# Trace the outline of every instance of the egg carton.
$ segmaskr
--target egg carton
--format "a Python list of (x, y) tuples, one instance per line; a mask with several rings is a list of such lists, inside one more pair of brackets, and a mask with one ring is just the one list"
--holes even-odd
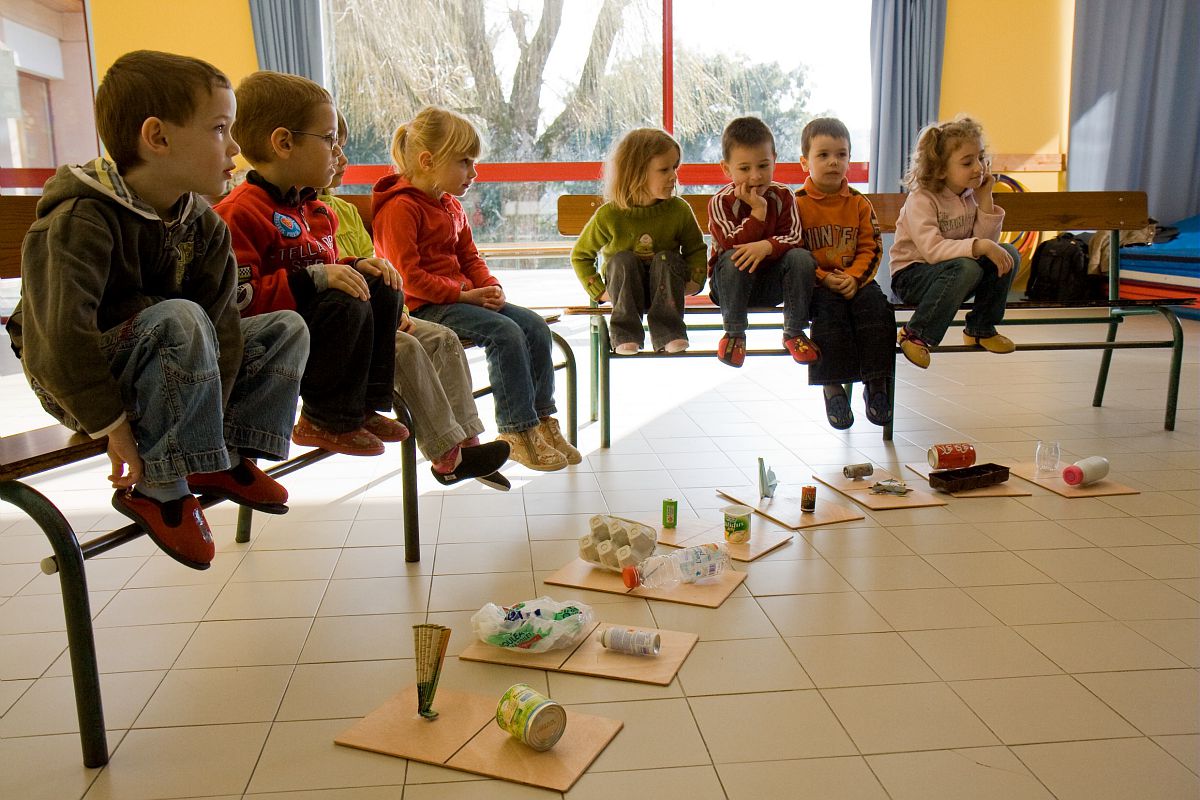
[(653, 528), (635, 521), (608, 515), (593, 515), (589, 522), (590, 531), (579, 539), (579, 555), (581, 559), (596, 566), (619, 573), (625, 566), (637, 565), (654, 553), (657, 541), (657, 533)]

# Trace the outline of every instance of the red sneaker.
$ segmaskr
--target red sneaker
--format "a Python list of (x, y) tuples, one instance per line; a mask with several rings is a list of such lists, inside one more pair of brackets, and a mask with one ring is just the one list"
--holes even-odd
[(299, 445), (319, 448), (338, 453), (357, 456), (374, 456), (383, 454), (385, 450), (383, 443), (377, 436), (362, 428), (340, 433), (335, 433), (319, 427), (302, 415), (299, 421), (294, 427), (292, 433), (292, 441)]
[(803, 364), (811, 364), (817, 362), (820, 357), (820, 349), (802, 332), (793, 337), (784, 339), (783, 344), (796, 362)]
[(410, 438), (410, 431), (406, 426), (394, 419), (382, 415), (376, 412), (368, 412), (362, 427), (383, 442), (402, 442)]
[(251, 460), (242, 458), (238, 465), (228, 470), (217, 472), (192, 474), (187, 477), (188, 488), (195, 494), (213, 495), (262, 512), (274, 514), (287, 514), (288, 492), (284, 487), (266, 474)]
[(717, 356), (721, 362), (731, 366), (740, 368), (744, 362), (746, 351), (746, 338), (742, 336), (732, 336), (724, 333), (718, 345)]
[(162, 550), (177, 561), (193, 569), (202, 570), (208, 569), (215, 555), (215, 548), (209, 527), (196, 496), (188, 495), (180, 499), (162, 503), (145, 496), (136, 491), (119, 490), (114, 493), (112, 504), (115, 510), (137, 523)]

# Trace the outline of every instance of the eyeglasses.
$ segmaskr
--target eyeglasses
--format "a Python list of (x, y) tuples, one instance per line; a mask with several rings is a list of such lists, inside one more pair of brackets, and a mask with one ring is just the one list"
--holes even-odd
[(330, 146), (331, 153), (339, 149), (339, 145), (337, 136), (330, 134), (324, 134), (312, 132), (288, 129), (292, 134), (311, 136), (322, 139)]

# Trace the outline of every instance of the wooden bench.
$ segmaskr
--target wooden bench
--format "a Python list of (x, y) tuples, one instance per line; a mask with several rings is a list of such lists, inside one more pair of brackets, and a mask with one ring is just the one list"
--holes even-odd
[[(1104, 350), (1093, 398), (1093, 407), (1102, 403), (1113, 350), (1122, 349), (1170, 348), (1172, 355), (1168, 381), (1164, 428), (1174, 431), (1182, 357), (1183, 331), (1171, 306), (1182, 304), (1178, 299), (1148, 300), (1122, 300), (1119, 296), (1119, 231), (1142, 228), (1149, 222), (1145, 192), (1048, 192), (1004, 194), (996, 200), (1005, 210), (1004, 231), (1047, 231), (1105, 229), (1112, 230), (1109, 257), (1109, 300), (1074, 304), (1021, 301), (1009, 301), (1009, 310), (1046, 312), (1080, 309), (1096, 312), (1085, 316), (1059, 316), (1005, 319), (1004, 325), (1055, 324), (1106, 324), (1108, 333), (1103, 341), (1021, 343), (1017, 351), (1062, 350)], [(610, 363), (613, 357), (605, 315), (612, 309), (594, 306), (567, 307), (565, 313), (591, 315), (591, 420), (600, 419), (602, 447), (611, 445)], [(603, 200), (597, 195), (562, 195), (558, 202), (558, 230), (562, 235), (577, 236)], [(1166, 340), (1115, 341), (1119, 326), (1126, 316), (1157, 314), (1164, 316), (1172, 335)], [(882, 231), (892, 233), (906, 194), (867, 194), (873, 205)], [(702, 229), (707, 231), (709, 195), (683, 195), (691, 206)], [(712, 349), (672, 354), (647, 351), (617, 359), (715, 355)], [(719, 310), (708, 301), (688, 304), (686, 315), (719, 315)], [(968, 345), (937, 345), (932, 352), (984, 352)], [(721, 330), (721, 324), (688, 322), (689, 330)], [(788, 355), (784, 348), (748, 351), (748, 355)], [(768, 324), (752, 323), (749, 328), (779, 328), (778, 322)], [(750, 312), (780, 314), (779, 308), (758, 308)], [(890, 422), (883, 430), (883, 438), (891, 441), (893, 432)], [(912, 312), (915, 306), (897, 305), (895, 310)], [(559, 252), (570, 253), (565, 245)]]
[[(109, 758), (84, 561), (144, 535), (140, 526), (131, 523), (82, 543), (67, 519), (50, 499), (24, 482), (26, 478), (106, 453), (107, 439), (92, 439), (58, 424), (0, 438), (0, 497), (28, 515), (46, 535), (54, 555), (41, 561), (42, 572), (59, 575), (84, 763), (90, 768), (105, 765)], [(35, 218), (36, 196), (0, 196), (0, 278), (20, 277), (20, 247), (26, 231)], [(402, 514), (406, 562), (419, 562), (420, 546), (416, 475), (416, 436), (401, 444)], [(573, 444), (577, 442), (577, 371), (573, 353), (563, 337), (551, 332), (564, 358), (554, 368), (567, 370), (567, 435)], [(266, 473), (277, 479), (335, 454), (315, 448), (267, 468)], [(249, 543), (253, 511), (241, 506), (238, 513), (236, 542)], [(414, 431), (414, 420), (402, 402), (395, 408), (400, 421)], [(217, 497), (200, 497), (201, 506), (207, 507), (222, 501)], [(489, 386), (474, 391), (475, 398), (492, 392)], [(549, 315), (548, 322), (556, 321), (558, 315)]]

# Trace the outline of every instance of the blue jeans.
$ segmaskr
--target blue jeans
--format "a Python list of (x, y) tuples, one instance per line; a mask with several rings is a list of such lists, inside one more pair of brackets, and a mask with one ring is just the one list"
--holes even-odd
[[(228, 404), (224, 406), (215, 328), (202, 307), (186, 299), (169, 299), (150, 306), (128, 321), (102, 334), (101, 346), (118, 381), (127, 415), (143, 461), (146, 484), (170, 485), (192, 473), (218, 471), (230, 468), (230, 451), (279, 460), (287, 457), (300, 380), (308, 353), (308, 333), (301, 316), (288, 310), (241, 319), (245, 353)], [(78, 430), (80, 426), (61, 410), (46, 408), (65, 424)]]
[(416, 317), (444, 325), (460, 336), (484, 347), (495, 404), (497, 426), (500, 433), (520, 432), (535, 427), (541, 418), (555, 414), (552, 341), (547, 323), (536, 312), (507, 302), (498, 312), (467, 303), (423, 305), (411, 313)]
[(683, 318), (684, 300), (688, 275), (687, 264), (678, 252), (658, 251), (648, 263), (630, 250), (613, 254), (605, 263), (606, 281), (612, 309), (610, 325), (614, 346), (626, 343), (644, 344), (644, 333), (641, 318), (646, 313), (653, 348), (661, 351), (670, 341), (688, 338)]
[(960, 306), (973, 295), (974, 307), (966, 314), (964, 331), (969, 335), (985, 338), (996, 334), (996, 324), (1003, 319), (1009, 290), (1019, 267), (1020, 255), (1012, 244), (1000, 244), (1013, 257), (1013, 268), (1003, 276), (999, 275), (997, 268), (989, 259), (963, 257), (933, 264), (915, 263), (892, 276), (892, 288), (904, 303), (918, 306), (906, 326), (911, 333), (931, 345), (940, 343)]
[(841, 384), (893, 378), (895, 369), (895, 349), (896, 327), (895, 314), (876, 281), (863, 285), (849, 301), (824, 286), (817, 286), (813, 295), (811, 337), (821, 351), (821, 360), (809, 365), (809, 385)]
[(753, 273), (739, 270), (733, 261), (733, 249), (722, 252), (713, 268), (710, 297), (721, 309), (724, 331), (729, 335), (744, 336), (747, 328), (747, 309), (752, 306), (776, 306), (782, 303), (784, 307), (783, 333), (786, 339), (800, 334), (808, 324), (811, 299), (815, 282), (816, 263), (810, 252), (801, 248), (793, 248), (774, 261), (764, 260)]

